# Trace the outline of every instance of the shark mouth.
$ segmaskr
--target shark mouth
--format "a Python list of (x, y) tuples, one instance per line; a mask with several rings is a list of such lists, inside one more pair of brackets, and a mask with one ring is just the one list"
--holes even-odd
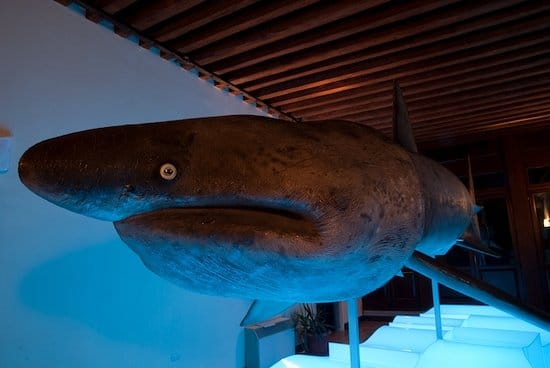
[(321, 239), (319, 227), (316, 221), (299, 213), (266, 207), (184, 207), (180, 208), (168, 208), (131, 216), (115, 223), (115, 228), (123, 240), (130, 245), (138, 243), (151, 245), (154, 240), (181, 246), (188, 244), (198, 244), (206, 245), (214, 243), (218, 246), (230, 247), (240, 245), (252, 248), (297, 255), (306, 254), (314, 247), (318, 246)]

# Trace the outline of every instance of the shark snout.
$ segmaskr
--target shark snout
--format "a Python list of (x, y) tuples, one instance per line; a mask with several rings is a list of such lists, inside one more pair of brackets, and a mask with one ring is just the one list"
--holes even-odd
[(19, 177), (22, 183), (32, 191), (45, 199), (50, 200), (52, 194), (57, 193), (55, 187), (60, 183), (59, 171), (55, 168), (56, 164), (50, 159), (52, 155), (49, 151), (49, 145), (44, 142), (36, 145), (27, 150), (22, 156), (19, 161), (18, 170)]
[(104, 220), (118, 219), (120, 216), (113, 216), (113, 207), (120, 205), (120, 195), (114, 192), (133, 191), (132, 187), (125, 187), (121, 185), (117, 188), (111, 183), (105, 183), (103, 179), (105, 169), (101, 167), (104, 158), (94, 159), (93, 154), (83, 149), (82, 141), (70, 136), (64, 136), (45, 141), (37, 144), (28, 149), (20, 158), (18, 168), (19, 177), (22, 183), (34, 193), (52, 203), (75, 212)]

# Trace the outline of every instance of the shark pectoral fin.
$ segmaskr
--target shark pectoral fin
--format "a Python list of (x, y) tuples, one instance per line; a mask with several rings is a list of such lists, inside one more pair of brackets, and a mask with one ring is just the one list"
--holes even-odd
[(402, 147), (411, 152), (417, 153), (418, 151), (411, 125), (409, 119), (407, 107), (398, 82), (394, 80), (393, 112), (393, 141), (401, 145)]
[(475, 226), (471, 224), (469, 228), (465, 231), (462, 237), (456, 240), (456, 245), (469, 250), (497, 258), (499, 258), (503, 255), (496, 250), (491, 248), (480, 239), (479, 235), (479, 231), (480, 230), (476, 231)]
[(246, 315), (241, 322), (240, 326), (244, 326), (261, 322), (265, 321), (278, 315), (282, 313), (297, 303), (291, 302), (270, 301), (264, 300), (255, 300), (250, 307)]
[(408, 259), (405, 265), (409, 268), (445, 286), (472, 298), (494, 307), (537, 326), (545, 330), (550, 330), (550, 315), (544, 312), (518, 301), (508, 294), (480, 280), (477, 280), (463, 273), (454, 270), (442, 264), (440, 264), (431, 258), (415, 251), (412, 256)]

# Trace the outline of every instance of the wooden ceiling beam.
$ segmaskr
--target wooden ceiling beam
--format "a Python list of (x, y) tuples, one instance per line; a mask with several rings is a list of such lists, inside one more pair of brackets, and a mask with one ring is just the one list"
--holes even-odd
[(432, 114), (420, 117), (416, 121), (420, 122), (415, 125), (415, 129), (431, 129), (441, 124), (446, 126), (451, 123), (455, 122), (472, 120), (477, 121), (484, 119), (512, 116), (514, 114), (518, 116), (523, 116), (527, 114), (536, 113), (550, 109), (547, 102), (548, 95), (541, 98), (521, 99), (513, 101), (509, 101), (498, 104), (494, 104), (466, 110), (462, 112), (456, 110), (454, 114), (450, 113), (443, 113), (439, 116)]
[[(541, 31), (521, 36), (517, 36), (509, 39), (501, 39), (506, 36), (500, 33), (500, 40), (489, 44), (483, 45), (483, 41), (480, 39), (477, 47), (459, 51), (455, 54), (449, 56), (441, 55), (434, 47), (433, 52), (441, 56), (431, 60), (421, 59), (422, 57), (417, 48), (411, 51), (410, 56), (414, 57), (418, 59), (414, 65), (415, 70), (406, 71), (412, 67), (404, 67), (402, 76), (390, 76), (388, 72), (383, 70), (390, 68), (395, 65), (406, 65), (396, 54), (391, 58), (376, 59), (376, 64), (370, 63), (371, 67), (375, 68), (382, 73), (377, 75), (381, 80), (394, 79), (404, 77), (407, 73), (412, 74), (430, 70), (443, 65), (452, 65), (458, 63), (454, 58), (459, 58), (462, 62), (475, 59), (481, 56), (485, 57), (509, 51), (550, 40), (550, 34), (544, 29), (545, 25), (534, 22), (533, 28), (544, 28)], [(312, 98), (329, 95), (343, 91), (362, 87), (374, 83), (371, 75), (361, 75), (361, 76), (299, 91), (292, 93), (288, 93), (268, 100), (275, 105), (280, 105), (295, 102), (305, 101)]]
[[(358, 105), (367, 101), (377, 103), (384, 101), (391, 101), (392, 87), (391, 81), (352, 90), (348, 90), (338, 94), (319, 97), (311, 100), (306, 104), (300, 102), (286, 105), (281, 105), (283, 109), (301, 117), (305, 114), (310, 113), (314, 113), (315, 109), (325, 108), (324, 112), (330, 111), (331, 108), (336, 108), (345, 104)], [(491, 90), (484, 89), (464, 92), (453, 93), (445, 95), (439, 95), (437, 99), (439, 101), (451, 103), (455, 100), (466, 99), (470, 97), (474, 92), (481, 97), (487, 95), (500, 92), (507, 92), (515, 90), (519, 86), (515, 83), (504, 82), (493, 86)], [(400, 79), (400, 83), (404, 89), (407, 96), (407, 102), (412, 105), (423, 96), (415, 97), (415, 93), (414, 88), (416, 84), (414, 79)], [(534, 79), (521, 80), (521, 88), (530, 88), (537, 87), (541, 84), (548, 83), (545, 79), (538, 78)], [(426, 99), (429, 104), (433, 101), (429, 99)]]
[[(427, 72), (423, 72), (416, 74), (408, 74), (402, 77), (397, 76), (401, 74), (399, 70), (394, 71), (395, 75), (392, 79), (384, 78), (383, 81), (390, 81), (394, 78), (409, 90), (414, 85), (438, 80), (454, 76), (459, 79), (465, 74), (493, 67), (497, 67), (502, 68), (506, 66), (514, 66), (514, 62), (528, 62), (530, 58), (536, 57), (547, 60), (550, 44), (543, 43), (528, 47), (467, 62), (460, 63), (458, 67), (454, 66), (435, 68)], [(305, 105), (289, 106), (285, 107), (286, 110), (298, 114), (303, 117), (309, 117), (317, 115), (330, 113), (337, 114), (339, 109), (343, 109), (342, 102), (346, 104), (353, 105), (364, 103), (368, 96), (364, 92), (360, 92), (358, 97), (348, 95), (332, 100), (326, 97), (325, 101), (320, 101)], [(372, 83), (378, 80), (376, 76), (372, 76)], [(370, 98), (378, 97), (375, 95)], [(383, 84), (382, 89), (385, 89)]]
[[(420, 2), (403, 2), (398, 5), (390, 4), (364, 12), (359, 12), (387, 2), (379, 0), (375, 2), (346, 1), (347, 6), (344, 6), (342, 1), (336, 2), (326, 2), (316, 14), (301, 12), (295, 16), (287, 16), (283, 20), (263, 25), (269, 29), (251, 29), (244, 40), (237, 35), (231, 39), (227, 38), (191, 54), (193, 58), (215, 72), (221, 74), (295, 51), (345, 37), (355, 33), (371, 29), (419, 15), (423, 12), (432, 10), (456, 2), (456, 0), (428, 0)], [(346, 8), (363, 4), (361, 9), (351, 9), (346, 14), (336, 11), (339, 7)], [(209, 51), (216, 51), (217, 46), (221, 48), (216, 55), (209, 55)], [(240, 45), (242, 41), (250, 39), (248, 43)], [(288, 27), (289, 31), (283, 32)]]
[[(527, 89), (523, 88), (518, 88), (511, 91), (484, 94), (478, 93), (471, 93), (465, 98), (438, 98), (432, 100), (428, 99), (414, 103), (408, 102), (408, 110), (411, 117), (411, 121), (419, 121), (430, 116), (449, 114), (455, 114), (464, 111), (470, 111), (490, 106), (495, 107), (511, 103), (524, 101), (530, 99), (550, 98), (550, 87), (545, 80), (536, 85)], [(375, 117), (383, 117), (392, 107), (392, 99), (377, 106), (372, 104), (364, 105), (358, 104), (354, 106), (348, 106), (345, 110), (341, 110), (337, 117), (339, 119), (359, 119), (364, 116)], [(332, 116), (322, 117), (311, 116), (306, 120), (329, 119), (336, 119)]]
[[(497, 124), (519, 125), (522, 123), (528, 122), (534, 117), (536, 118), (550, 114), (550, 107), (546, 104), (540, 103), (538, 104), (526, 104), (519, 106), (511, 107), (497, 111), (487, 111), (482, 113), (464, 114), (443, 121), (440, 119), (434, 119), (417, 122), (413, 126), (415, 136), (421, 136), (424, 132), (435, 133), (455, 128), (459, 129), (466, 130), (479, 126), (486, 126), (488, 129), (490, 125)], [(380, 127), (385, 127), (391, 124), (391, 110), (390, 117), (383, 120), (369, 119), (357, 120), (357, 122), (370, 126), (376, 129)]]
[[(375, 29), (285, 55), (246, 67), (241, 67), (223, 75), (228, 79), (250, 90), (264, 87), (291, 79), (300, 78), (373, 58), (435, 42), (492, 26), (550, 9), (550, 5), (544, 4), (525, 3), (508, 8), (501, 8), (509, 3), (489, 2), (477, 2), (474, 6), (470, 3), (460, 3), (455, 6), (441, 9), (386, 26)], [(501, 9), (495, 13), (485, 14), (496, 9)], [(511, 1), (510, 4), (514, 4), (518, 1)]]
[[(259, 0), (241, 0), (239, 1), (209, 1), (203, 2), (197, 5), (190, 11), (177, 14), (163, 22), (158, 23), (145, 30), (145, 33), (161, 42), (165, 42), (182, 35), (187, 36), (188, 33), (206, 25), (209, 25), (204, 28), (210, 28), (210, 23), (221, 18), (226, 17), (242, 9), (255, 4)], [(166, 45), (171, 48), (179, 49), (186, 52), (189, 50), (178, 46), (171, 42)], [(254, 11), (258, 11), (258, 7), (253, 7)]]
[[(134, 4), (138, 0), (94, 0), (92, 1), (88, 1), (91, 5), (97, 8), (101, 8), (105, 12), (112, 15)], [(67, 1), (70, 2), (72, 1)]]
[(531, 114), (518, 116), (516, 115), (510, 115), (503, 117), (499, 117), (489, 120), (477, 120), (472, 122), (455, 122), (453, 125), (442, 125), (439, 127), (417, 132), (417, 138), (420, 142), (432, 139), (431, 137), (438, 136), (453, 136), (468, 135), (484, 133), (506, 129), (515, 128), (515, 129), (528, 127), (533, 125), (548, 124), (550, 121), (550, 109), (545, 111), (537, 112)]
[[(392, 96), (369, 95), (369, 96), (355, 98), (336, 104), (337, 103), (320, 107), (320, 112), (317, 114), (314, 108), (305, 113), (298, 113), (301, 119), (306, 120), (329, 119), (339, 119), (346, 115), (356, 112), (369, 112), (378, 109), (391, 107), (393, 102)], [(506, 90), (491, 90), (480, 93), (470, 93), (442, 96), (435, 100), (425, 100), (416, 102), (409, 98), (406, 100), (410, 111), (420, 110), (424, 108), (429, 109), (434, 109), (451, 105), (474, 102), (483, 99), (487, 100), (519, 96), (526, 92), (513, 86)], [(547, 87), (544, 81), (534, 80), (529, 88), (537, 92), (546, 91)]]
[(319, 3), (287, 15), (287, 16), (275, 19), (248, 30), (226, 38), (190, 53), (190, 57), (214, 71), (208, 64), (242, 53), (279, 40), (291, 37), (299, 37), (300, 34), (332, 22), (341, 21), (345, 18), (387, 2), (387, 0), (363, 1), (348, 0), (342, 0), (335, 2), (331, 1)]
[(200, 4), (203, 0), (183, 0), (179, 1), (169, 0), (157, 0), (153, 1), (139, 1), (134, 3), (134, 6), (130, 6), (116, 14), (117, 18), (123, 22), (128, 24), (141, 31), (145, 30), (155, 24), (165, 20), (178, 14), (186, 11)]
[[(259, 89), (246, 89), (264, 99), (272, 99), (282, 96), (291, 95), (296, 92), (322, 89), (326, 87), (331, 88), (363, 81), (371, 78), (370, 74), (384, 70), (389, 75), (388, 69), (394, 69), (400, 66), (405, 66), (416, 62), (417, 69), (428, 70), (434, 66), (458, 64), (454, 57), (459, 57), (461, 60), (479, 58), (474, 50), (477, 46), (481, 51), (485, 47), (496, 52), (500, 52), (501, 45), (500, 41), (508, 40), (508, 49), (515, 49), (525, 46), (514, 39), (509, 40), (511, 32), (516, 36), (541, 30), (546, 31), (546, 39), (550, 39), (550, 35), (547, 31), (547, 26), (540, 22), (538, 18), (534, 18), (527, 20), (521, 19), (506, 27), (493, 29), (480, 33), (476, 32), (465, 36), (442, 41), (373, 59), (355, 64), (292, 80)], [(550, 24), (550, 12), (542, 18)], [(404, 67), (404, 75), (408, 68)], [(403, 76), (393, 76), (398, 79)]]
[(470, 134), (464, 134), (464, 132), (458, 132), (453, 136), (436, 135), (428, 137), (428, 139), (422, 138), (416, 140), (421, 151), (431, 150), (435, 149), (439, 150), (445, 147), (448, 147), (462, 145), (477, 145), (477, 143), (481, 141), (486, 142), (489, 140), (494, 141), (496, 137), (506, 134), (515, 134), (519, 136), (527, 134), (531, 135), (535, 134), (546, 133), (548, 130), (546, 128), (550, 120), (544, 117), (537, 120), (534, 118), (530, 120), (530, 122), (523, 125), (508, 127), (504, 127), (503, 129), (490, 131), (485, 134), (476, 133)]
[[(399, 79), (403, 86), (406, 86), (407, 94), (412, 93), (424, 95), (430, 91), (437, 88), (441, 89), (445, 86), (450, 89), (455, 88), (457, 79), (461, 83), (482, 80), (490, 78), (499, 78), (503, 75), (508, 75), (511, 73), (520, 73), (525, 70), (531, 70), (536, 67), (540, 66), (544, 68), (550, 66), (550, 53), (527, 59), (520, 59), (515, 61), (487, 66), (479, 64), (477, 69), (461, 68), (454, 69), (453, 73), (445, 73), (437, 70), (433, 72), (424, 73), (411, 76), (408, 78)], [(351, 108), (332, 108), (328, 106), (323, 109), (306, 111), (300, 113), (300, 117), (310, 119), (326, 119), (344, 115), (346, 114), (346, 110), (351, 110)], [(344, 101), (350, 106), (362, 104), (358, 102)], [(543, 51), (549, 51), (548, 45), (540, 48)], [(523, 56), (523, 53), (517, 53), (516, 56)], [(411, 108), (415, 106), (410, 101)]]
[[(420, 110), (409, 110), (410, 118), (414, 125), (421, 125), (433, 120), (437, 119), (446, 121), (463, 115), (483, 113), (485, 111), (503, 111), (507, 109), (518, 107), (524, 104), (538, 104), (548, 100), (550, 96), (550, 88), (547, 87), (543, 92), (533, 93), (528, 93), (522, 96), (515, 97), (496, 100), (483, 99), (480, 103), (470, 105), (466, 104), (448, 105), (444, 108), (439, 108)], [(374, 120), (387, 118), (387, 114), (391, 114), (392, 109), (391, 105), (385, 108), (374, 111), (364, 111), (341, 116), (340, 119), (355, 121), (367, 117)]]
[[(519, 118), (509, 117), (480, 122), (475, 127), (471, 126), (467, 129), (462, 127), (460, 123), (456, 126), (450, 127), (444, 127), (438, 130), (415, 133), (415, 141), (425, 148), (432, 146), (449, 146), (458, 144), (462, 144), (467, 141), (474, 141), (483, 139), (487, 139), (487, 134), (492, 133), (499, 134), (512, 131), (523, 131), (546, 127), (550, 120), (550, 112), (543, 114), (533, 114)], [(373, 128), (385, 136), (392, 137), (392, 130), (391, 121), (385, 124)]]
[[(474, 91), (482, 89), (490, 89), (492, 86), (507, 82), (516, 82), (516, 89), (523, 89), (522, 81), (533, 79), (539, 79), (546, 82), (550, 81), (550, 63), (546, 63), (544, 67), (536, 67), (528, 69), (522, 72), (507, 72), (505, 69), (503, 74), (498, 78), (490, 77), (466, 80), (459, 83), (449, 83), (446, 85), (437, 85), (431, 86), (428, 84), (423, 90), (418, 88), (414, 90), (408, 91), (405, 97), (409, 104), (414, 105), (414, 101), (420, 100), (435, 101), (450, 92), (454, 93), (461, 92)], [(360, 118), (362, 114), (366, 114), (366, 110), (352, 114), (344, 115), (339, 118), (354, 120)], [(410, 93), (415, 93), (416, 100), (406, 96)], [(374, 117), (375, 112), (371, 111), (369, 115)], [(382, 112), (382, 117), (385, 115)]]
[(457, 130), (453, 131), (421, 136), (416, 139), (418, 145), (424, 149), (437, 147), (440, 148), (479, 142), (480, 141), (486, 141), (487, 139), (499, 137), (505, 134), (525, 134), (531, 132), (544, 131), (549, 121), (547, 117), (543, 117), (538, 119), (533, 119), (528, 123), (522, 125), (505, 127), (498, 129), (492, 129), (486, 130), (478, 129), (468, 132)]
[(300, 1), (290, 0), (279, 0), (277, 1), (270, 1), (259, 6), (245, 8), (240, 11), (236, 12), (229, 17), (224, 17), (210, 23), (205, 26), (189, 31), (185, 28), (185, 23), (176, 22), (171, 29), (171, 32), (163, 33), (159, 31), (151, 34), (163, 42), (167, 42), (168, 47), (181, 50), (187, 53), (206, 46), (227, 37), (245, 30), (255, 27), (272, 19), (280, 17), (313, 4), (319, 0), (304, 0)]
[(303, 110), (309, 111), (310, 110), (329, 105), (339, 105), (353, 99), (357, 99), (352, 102), (358, 102), (359, 99), (372, 101), (373, 100), (386, 99), (387, 96), (391, 96), (391, 89), (388, 83), (380, 83), (381, 88), (378, 90), (382, 92), (387, 90), (390, 91), (389, 95), (382, 93), (374, 95), (371, 91), (372, 85), (367, 88), (358, 88), (344, 91), (340, 93), (309, 99), (307, 103), (299, 102), (292, 102), (284, 104), (280, 104), (281, 107), (288, 111), (295, 111), (299, 116)]

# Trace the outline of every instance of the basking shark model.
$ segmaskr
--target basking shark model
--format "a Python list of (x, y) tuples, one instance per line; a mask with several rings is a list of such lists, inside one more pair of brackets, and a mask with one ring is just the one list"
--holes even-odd
[(550, 327), (548, 316), (509, 299), (503, 294), (440, 267), (429, 257), (444, 254), (456, 243), (488, 252), (472, 237), (462, 236), (475, 216), (476, 208), (467, 189), (454, 175), (438, 164), (418, 154), (400, 90), (396, 84), (394, 103), (394, 143), (370, 128), (346, 121), (324, 121), (296, 124), (258, 116), (230, 116), (102, 128), (75, 133), (47, 140), (30, 148), (19, 161), (19, 174), (22, 182), (35, 193), (56, 205), (87, 216), (113, 222), (120, 237), (142, 260), (151, 271), (187, 289), (201, 293), (256, 300), (242, 323), (247, 324), (266, 319), (299, 302), (329, 302), (357, 298), (382, 286), (406, 266), (446, 285), (546, 328)]

